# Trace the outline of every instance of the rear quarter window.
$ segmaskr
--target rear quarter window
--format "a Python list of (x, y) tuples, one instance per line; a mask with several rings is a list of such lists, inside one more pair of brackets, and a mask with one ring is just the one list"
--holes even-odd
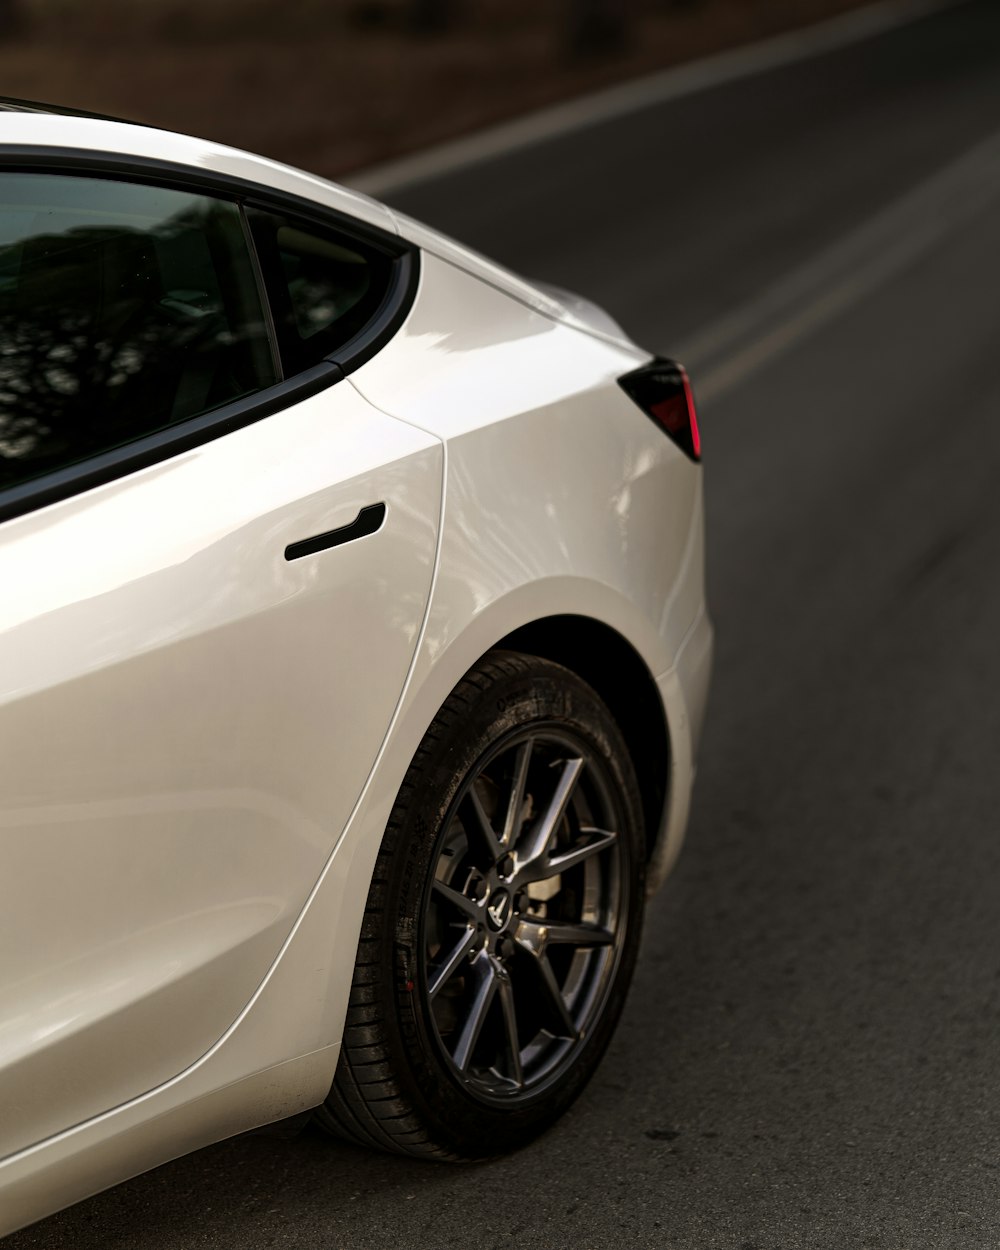
[(376, 246), (324, 226), (251, 207), (247, 212), (269, 295), (285, 373), (291, 375), (335, 354), (370, 327), (386, 303), (393, 283), (393, 256)]

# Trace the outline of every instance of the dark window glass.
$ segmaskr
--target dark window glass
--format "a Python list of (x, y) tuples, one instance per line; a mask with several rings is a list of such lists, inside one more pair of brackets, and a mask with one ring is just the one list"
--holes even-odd
[(0, 173), (0, 487), (24, 481), (140, 438), (275, 383), (277, 376), (238, 207), (221, 199), (138, 184), (70, 176)]
[(267, 283), (286, 373), (292, 373), (318, 363), (360, 333), (379, 311), (391, 283), (392, 258), (378, 249), (320, 226), (251, 208), (249, 215)]

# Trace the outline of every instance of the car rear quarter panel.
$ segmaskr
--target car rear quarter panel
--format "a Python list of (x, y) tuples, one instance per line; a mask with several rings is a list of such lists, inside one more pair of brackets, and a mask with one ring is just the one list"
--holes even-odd
[[(521, 297), (517, 280), (493, 286), (487, 261), (467, 273), (457, 244), (424, 253), (418, 297), (402, 332), (350, 380), (373, 404), (446, 440), (446, 492), (439, 562), (424, 640), (418, 652), (397, 740), (412, 720), (421, 733), (462, 673), (509, 632), (546, 617), (577, 615), (597, 620), (617, 631), (634, 647), (657, 682), (670, 738), (667, 796), (649, 875), (651, 889), (659, 886), (677, 856), (684, 832), (711, 662), (712, 630), (705, 608), (702, 473), (622, 391), (616, 379), (649, 358), (637, 347), (553, 318), (539, 299)], [(437, 249), (434, 232), (424, 231), (421, 240)]]
[(538, 617), (569, 612), (592, 616), (619, 630), (636, 648), (655, 677), (672, 667), (685, 635), (703, 607), (701, 472), (623, 393), (616, 378), (649, 358), (637, 349), (599, 339), (555, 321), (437, 256), (424, 254), (418, 299), (402, 332), (349, 380), (373, 405), (446, 440), (446, 501), (439, 566), (425, 640), (417, 659), (416, 687), (438, 658), (458, 646), (471, 662), (506, 632)]

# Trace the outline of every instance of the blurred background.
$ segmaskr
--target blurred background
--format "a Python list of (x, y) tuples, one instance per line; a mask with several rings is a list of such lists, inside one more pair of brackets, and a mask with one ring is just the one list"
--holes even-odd
[(231, 143), (332, 177), (578, 93), (857, 6), (860, 0), (201, 0), (0, 0), (0, 93), (120, 116)]

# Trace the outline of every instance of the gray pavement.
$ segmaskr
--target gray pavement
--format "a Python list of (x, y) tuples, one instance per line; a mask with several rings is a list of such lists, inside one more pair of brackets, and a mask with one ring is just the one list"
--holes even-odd
[[(993, 1250), (1000, 1233), (1000, 483), (1000, 201), (985, 199), (903, 265), (716, 390), (704, 407), (711, 603), (718, 630), (718, 661), (688, 844), (676, 873), (649, 913), (642, 958), (622, 1027), (591, 1087), (556, 1130), (506, 1161), (464, 1169), (420, 1164), (349, 1150), (310, 1132), (290, 1141), (243, 1137), (166, 1166), (8, 1239), (3, 1250), (236, 1247), (676, 1247), (680, 1250)], [(636, 337), (660, 350), (693, 338), (1000, 130), (1000, 5), (980, 0), (853, 49), (702, 94), (409, 191), (398, 204), (533, 275), (574, 287), (606, 302)], [(804, 293), (803, 316), (822, 296)]]

